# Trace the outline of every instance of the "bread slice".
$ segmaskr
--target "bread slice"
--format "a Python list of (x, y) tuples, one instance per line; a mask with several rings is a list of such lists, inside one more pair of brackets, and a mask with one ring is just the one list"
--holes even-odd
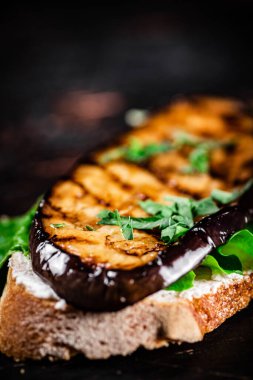
[(215, 278), (211, 280), (198, 280), (192, 289), (180, 292), (162, 290), (133, 305), (116, 312), (108, 312), (94, 313), (77, 310), (58, 298), (48, 285), (43, 282), (32, 270), (30, 260), (19, 253), (15, 253), (11, 259), (7, 282), (5, 289), (0, 302), (0, 351), (17, 359), (41, 359), (45, 357), (52, 359), (70, 359), (74, 354), (81, 353), (91, 359), (98, 359), (107, 358), (112, 355), (126, 355), (131, 353), (141, 346), (150, 349), (166, 346), (170, 342), (189, 342), (193, 343), (203, 339), (205, 333), (210, 332), (238, 311), (247, 306), (253, 296), (253, 274), (238, 275), (233, 274)]

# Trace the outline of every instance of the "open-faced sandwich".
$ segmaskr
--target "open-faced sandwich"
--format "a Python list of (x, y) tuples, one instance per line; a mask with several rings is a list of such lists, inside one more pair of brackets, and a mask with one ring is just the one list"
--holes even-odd
[(253, 296), (253, 183), (253, 120), (246, 105), (236, 101), (212, 98), (195, 98), (174, 103), (163, 111), (150, 117), (143, 126), (121, 137), (117, 143), (96, 152), (77, 164), (68, 177), (58, 180), (40, 202), (24, 216), (12, 219), (2, 219), (0, 223), (0, 251), (1, 265), (9, 259), (8, 279), (0, 303), (0, 351), (17, 359), (49, 357), (53, 359), (68, 359), (79, 352), (90, 358), (106, 358), (112, 355), (125, 355), (133, 352), (140, 346), (151, 349), (166, 345), (170, 342), (196, 342), (242, 308), (246, 307)]

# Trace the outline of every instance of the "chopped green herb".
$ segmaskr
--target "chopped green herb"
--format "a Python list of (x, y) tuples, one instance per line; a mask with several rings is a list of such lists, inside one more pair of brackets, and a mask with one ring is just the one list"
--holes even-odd
[(182, 131), (176, 131), (173, 135), (174, 141), (174, 145), (178, 148), (180, 148), (184, 146), (185, 145), (195, 147), (202, 141), (198, 136)]
[(99, 219), (100, 217), (102, 219), (96, 224), (111, 225), (115, 225), (119, 226), (123, 235), (125, 239), (129, 240), (133, 240), (133, 218), (129, 217), (120, 216), (118, 210), (113, 211), (107, 210), (102, 210), (98, 215)]
[(100, 163), (103, 164), (104, 164), (111, 161), (123, 158), (125, 154), (126, 150), (126, 148), (124, 147), (117, 147), (119, 148), (112, 149), (107, 152), (103, 153), (99, 159)]
[(211, 198), (218, 202), (222, 204), (226, 204), (230, 203), (234, 201), (238, 198), (250, 188), (253, 184), (253, 180), (251, 178), (242, 188), (234, 190), (233, 192), (229, 192), (217, 189), (213, 190), (211, 194)]
[(49, 225), (53, 228), (61, 228), (65, 227), (65, 223), (54, 223), (53, 225), (53, 223)]
[(161, 234), (161, 238), (166, 244), (174, 242), (177, 240), (187, 232), (190, 229), (186, 227), (179, 223), (171, 226), (165, 227), (167, 228), (162, 229)]
[(193, 150), (190, 154), (188, 160), (189, 158), (189, 167), (185, 168), (185, 171), (191, 173), (197, 172), (198, 173), (207, 173), (209, 169), (209, 150), (200, 145), (200, 146)]
[(121, 159), (125, 159), (128, 161), (137, 163), (142, 162), (147, 160), (151, 157), (157, 154), (165, 152), (173, 148), (170, 143), (165, 142), (159, 143), (155, 143), (144, 145), (137, 139), (132, 139), (128, 146), (121, 146), (111, 150), (103, 154), (100, 158), (100, 163), (106, 163), (113, 160)]
[[(161, 238), (166, 244), (175, 242), (180, 237), (184, 235), (194, 224), (194, 218), (212, 214), (219, 210), (212, 197), (205, 198), (197, 201), (196, 200), (184, 197), (172, 196), (168, 196), (164, 199), (172, 203), (168, 204), (162, 204), (149, 200), (139, 202), (140, 207), (151, 216), (140, 218), (125, 216), (120, 216), (118, 210), (113, 211), (107, 210), (101, 211), (98, 216), (100, 220), (98, 224), (116, 225), (120, 227), (124, 237), (131, 240), (133, 239), (133, 229), (148, 230), (157, 229), (161, 231)], [(251, 180), (246, 186), (235, 193), (241, 195), (249, 188), (249, 183), (252, 184)]]
[(193, 201), (193, 212), (194, 216), (200, 216), (209, 215), (214, 213), (218, 211), (219, 209), (213, 200), (209, 197), (198, 201)]
[(180, 209), (180, 213), (185, 216), (187, 214), (190, 219), (192, 218), (191, 215), (194, 217), (208, 215), (217, 212), (219, 208), (217, 207), (215, 203), (210, 197), (202, 199), (197, 201), (193, 199), (184, 197), (174, 196), (168, 196), (164, 199), (174, 202), (174, 205), (177, 205), (177, 208)]
[(92, 227), (93, 226), (87, 225), (85, 226), (86, 230), (90, 231), (94, 231), (94, 228)]
[(155, 155), (172, 150), (182, 149), (185, 145), (194, 148), (190, 153), (188, 158), (189, 162), (188, 166), (181, 170), (185, 173), (207, 173), (209, 169), (210, 153), (215, 148), (231, 146), (231, 142), (218, 142), (214, 140), (203, 139), (199, 137), (182, 131), (174, 132), (173, 142), (159, 142), (143, 145), (141, 141), (137, 139), (132, 139), (129, 144), (125, 146), (121, 146), (104, 153), (100, 158), (100, 163), (106, 163), (113, 160), (124, 159), (131, 162), (138, 163), (145, 161)]
[(135, 162), (142, 162), (147, 160), (151, 157), (157, 154), (165, 152), (171, 149), (172, 149), (170, 144), (166, 143), (155, 143), (149, 144), (145, 146), (138, 140), (137, 139), (133, 139), (125, 153), (125, 157), (128, 161)]
[(173, 211), (172, 207), (167, 205), (158, 203), (150, 200), (145, 200), (147, 201), (143, 201), (139, 202), (139, 204), (143, 210), (149, 214), (154, 215), (160, 214), (164, 217), (171, 217), (173, 213)]
[(177, 148), (180, 148), (186, 145), (194, 148), (189, 155), (188, 159), (190, 165), (182, 169), (184, 173), (207, 173), (209, 170), (210, 152), (214, 149), (221, 147), (225, 147), (229, 144), (226, 142), (218, 142), (214, 140), (208, 140), (202, 139), (196, 136), (183, 132), (177, 132), (174, 137), (175, 138), (174, 143)]
[(182, 197), (168, 197), (165, 199), (172, 202), (170, 205), (162, 204), (149, 200), (143, 201), (139, 203), (142, 209), (152, 216), (150, 216), (141, 218), (121, 216), (117, 210), (114, 211), (106, 210), (101, 211), (98, 216), (101, 220), (97, 224), (118, 225), (121, 229), (123, 235), (126, 239), (133, 238), (132, 229), (151, 230), (157, 229), (161, 231), (161, 239), (167, 244), (172, 243), (187, 232), (187, 230), (193, 226), (194, 222), (194, 217), (209, 214), (217, 211), (217, 208), (214, 202), (210, 199), (198, 201)]
[(133, 222), (131, 218), (129, 216), (129, 218), (127, 222), (122, 224), (121, 226), (121, 230), (123, 235), (125, 239), (129, 240), (133, 240), (134, 236), (133, 238)]

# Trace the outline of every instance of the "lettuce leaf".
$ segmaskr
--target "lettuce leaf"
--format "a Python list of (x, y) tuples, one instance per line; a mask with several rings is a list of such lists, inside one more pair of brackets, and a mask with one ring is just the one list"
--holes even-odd
[(165, 289), (165, 290), (182, 291), (193, 287), (195, 276), (196, 278), (196, 275), (194, 271), (190, 271), (178, 280)]
[(14, 252), (20, 251), (27, 255), (29, 251), (29, 235), (31, 224), (38, 206), (38, 201), (28, 212), (23, 215), (18, 217), (4, 217), (0, 219), (0, 268)]
[(206, 258), (202, 261), (201, 266), (202, 266), (206, 267), (210, 269), (212, 274), (223, 274), (223, 275), (228, 273), (228, 271), (222, 268), (219, 264), (216, 258), (215, 258), (210, 254), (205, 257)]
[(219, 247), (218, 250), (219, 254), (227, 257), (232, 256), (236, 256), (240, 261), (242, 266), (242, 270), (245, 271), (253, 269), (253, 233), (247, 229), (243, 229), (235, 233), (229, 240), (225, 245)]
[(209, 270), (210, 274), (215, 275), (219, 274), (224, 275), (231, 273), (241, 274), (245, 271), (249, 270), (253, 270), (253, 230), (250, 226), (245, 229), (239, 231), (232, 235), (226, 244), (222, 245), (214, 252), (206, 256), (197, 270), (192, 271), (187, 274), (165, 289), (170, 290), (182, 291), (193, 287), (196, 274), (198, 278), (198, 272), (205, 268)]

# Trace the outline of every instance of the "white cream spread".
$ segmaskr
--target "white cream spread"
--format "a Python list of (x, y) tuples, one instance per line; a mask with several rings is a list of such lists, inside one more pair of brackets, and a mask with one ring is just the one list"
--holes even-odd
[(27, 291), (34, 295), (36, 297), (44, 299), (49, 299), (57, 301), (55, 305), (55, 309), (61, 309), (65, 308), (66, 304), (64, 300), (60, 299), (50, 286), (41, 279), (32, 269), (31, 260), (27, 257), (24, 256), (22, 252), (18, 252), (13, 254), (9, 262), (9, 266), (11, 267), (12, 271), (12, 276), (14, 277), (17, 284), (21, 284), (25, 287)]

